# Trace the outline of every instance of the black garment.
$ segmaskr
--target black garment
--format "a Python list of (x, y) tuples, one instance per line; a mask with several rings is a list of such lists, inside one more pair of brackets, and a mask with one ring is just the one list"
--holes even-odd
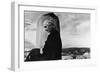
[(39, 48), (35, 48), (31, 50), (25, 61), (40, 61), (42, 57), (40, 53), (40, 49)]
[(44, 56), (46, 60), (56, 60), (61, 59), (62, 43), (61, 42), (60, 33), (58, 31), (54, 30), (51, 30), (53, 31), (49, 33), (51, 34), (49, 34), (46, 42), (45, 43), (43, 50), (43, 56)]

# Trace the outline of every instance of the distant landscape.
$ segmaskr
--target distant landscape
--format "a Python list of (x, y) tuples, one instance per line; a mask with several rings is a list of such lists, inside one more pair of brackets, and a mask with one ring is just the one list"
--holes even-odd
[(62, 58), (63, 60), (74, 59), (89, 59), (90, 57), (90, 48), (84, 47), (73, 47), (69, 48), (63, 48), (62, 51)]
[[(63, 48), (62, 51), (62, 60), (76, 59), (89, 59), (90, 57), (90, 48), (86, 47), (72, 47), (70, 48)], [(39, 49), (38, 47), (37, 49), (33, 49), (28, 51), (27, 49), (24, 53), (24, 60), (26, 60), (26, 58), (31, 51), (35, 51), (34, 52), (36, 58), (41, 58), (37, 60), (41, 61), (39, 60), (42, 59), (43, 61), (42, 57), (39, 57), (40, 54), (41, 56)], [(38, 51), (35, 50), (37, 50), (38, 48)], [(36, 54), (37, 54), (37, 55), (36, 56)]]

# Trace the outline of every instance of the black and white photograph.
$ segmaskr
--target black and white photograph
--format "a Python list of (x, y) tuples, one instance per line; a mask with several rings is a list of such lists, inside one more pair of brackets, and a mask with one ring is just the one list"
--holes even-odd
[(43, 61), (60, 60), (65, 60), (86, 59), (90, 59), (91, 57), (91, 49), (90, 45), (91, 41), (90, 36), (91, 31), (90, 27), (91, 25), (90, 21), (91, 21), (90, 13), (86, 13), (64, 12), (56, 12), (42, 11), (24, 10), (24, 62), (37, 61)]
[(48, 68), (48, 69), (52, 68), (53, 69), (63, 68), (65, 67), (66, 69), (70, 67), (81, 67), (89, 65), (90, 66), (95, 64), (97, 60), (97, 53), (98, 51), (96, 47), (96, 33), (95, 35), (96, 29), (95, 30), (96, 24), (96, 9), (95, 7), (81, 6), (73, 5), (59, 6), (35, 5), (32, 3), (14, 3), (12, 7), (12, 38), (11, 63), (11, 68), (14, 70), (31, 70), (36, 69), (40, 70)]

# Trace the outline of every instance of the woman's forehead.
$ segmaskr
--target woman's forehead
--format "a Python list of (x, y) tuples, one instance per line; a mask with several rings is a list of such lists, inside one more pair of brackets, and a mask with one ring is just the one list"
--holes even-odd
[(51, 20), (45, 19), (47, 20), (44, 20), (43, 24), (46, 25), (44, 24), (49, 25), (49, 23), (53, 23), (53, 21)]
[(47, 22), (55, 23), (55, 19), (51, 18), (48, 18), (44, 20), (44, 23), (49, 23)]

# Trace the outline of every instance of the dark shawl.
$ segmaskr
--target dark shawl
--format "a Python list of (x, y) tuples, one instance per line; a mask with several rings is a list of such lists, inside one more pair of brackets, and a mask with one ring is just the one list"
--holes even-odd
[(48, 35), (48, 37), (45, 43), (43, 50), (43, 54), (46, 58), (48, 60), (54, 60), (61, 59), (62, 43), (61, 42), (60, 33), (58, 31), (54, 30), (51, 30), (53, 31), (49, 34), (51, 35)]

